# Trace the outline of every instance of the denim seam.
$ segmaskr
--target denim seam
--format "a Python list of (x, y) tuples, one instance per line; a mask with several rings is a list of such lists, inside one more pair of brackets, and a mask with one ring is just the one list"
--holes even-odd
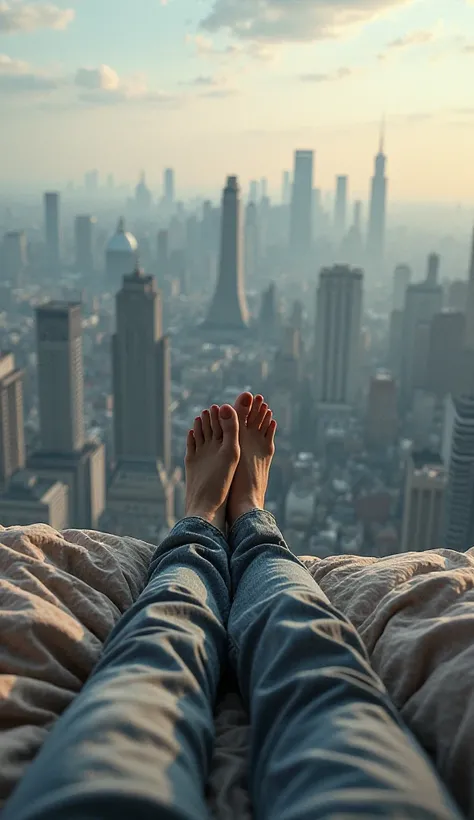
[(241, 515), (233, 524), (229, 532), (229, 540), (233, 537), (234, 531), (240, 523), (248, 517), (253, 516), (257, 513), (258, 514), (265, 514), (271, 518), (275, 525), (277, 525), (277, 523), (274, 515), (268, 511), (256, 508)]
[(179, 521), (175, 526), (181, 525), (184, 521), (197, 521), (203, 524), (208, 527), (217, 534), (218, 534), (219, 538), (226, 540), (224, 533), (207, 520), (198, 516), (187, 516)]

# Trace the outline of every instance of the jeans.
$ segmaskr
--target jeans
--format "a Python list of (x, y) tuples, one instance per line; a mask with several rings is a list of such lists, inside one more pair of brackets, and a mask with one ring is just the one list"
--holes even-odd
[(366, 652), (354, 628), (331, 604), (299, 560), (289, 551), (270, 513), (254, 511), (237, 520), (227, 539), (215, 528), (197, 517), (180, 521), (154, 554), (146, 589), (110, 634), (99, 663), (79, 696), (57, 723), (4, 810), (1, 820), (203, 820), (210, 817), (204, 794), (213, 745), (213, 711), (221, 669), (229, 653), (251, 720), (251, 758), (249, 762), (249, 786), (255, 817), (276, 820), (314, 820), (330, 818), (461, 818), (456, 808), (423, 751), (401, 721), (382, 684), (370, 666)]

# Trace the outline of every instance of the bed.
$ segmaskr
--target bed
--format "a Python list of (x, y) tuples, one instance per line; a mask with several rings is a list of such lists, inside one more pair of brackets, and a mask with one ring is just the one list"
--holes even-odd
[[(142, 590), (154, 547), (144, 542), (90, 531), (69, 530), (59, 533), (44, 525), (0, 529), (0, 810), (39, 749), (52, 725), (79, 692), (96, 663), (109, 632)], [(463, 554), (441, 549), (434, 551), (396, 555), (380, 559), (355, 556), (336, 556), (320, 560), (312, 558), (301, 559), (333, 603), (351, 619), (362, 637), (374, 667), (406, 721), (428, 753), (466, 816), (474, 820), (474, 617), (474, 549)], [(216, 710), (216, 745), (209, 785), (209, 800), (213, 815), (220, 820), (250, 820), (252, 811), (246, 787), (246, 763), (249, 746), (249, 730), (246, 714), (237, 692), (231, 685), (221, 694)]]

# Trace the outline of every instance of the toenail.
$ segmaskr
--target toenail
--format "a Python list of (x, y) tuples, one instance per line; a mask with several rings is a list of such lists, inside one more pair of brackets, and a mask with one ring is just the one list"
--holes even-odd
[(251, 405), (252, 401), (252, 400), (251, 396), (247, 394), (248, 395), (243, 396), (242, 401), (242, 405), (248, 407)]

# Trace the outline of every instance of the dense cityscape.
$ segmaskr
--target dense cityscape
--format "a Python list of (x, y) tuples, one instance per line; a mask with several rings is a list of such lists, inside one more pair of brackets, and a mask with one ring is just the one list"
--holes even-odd
[(442, 546), (464, 551), (474, 542), (474, 249), (463, 270), (445, 277), (439, 252), (425, 248), (426, 270), (415, 271), (407, 264), (402, 243), (389, 242), (387, 159), (382, 129), (367, 203), (350, 199), (348, 176), (339, 175), (329, 198), (316, 187), (315, 152), (297, 149), (292, 170), (282, 172), (281, 192), (271, 198), (266, 179), (244, 183), (229, 174), (220, 200), (179, 200), (175, 170), (166, 168), (158, 195), (148, 187), (144, 172), (129, 198), (116, 188), (112, 174), (103, 183), (96, 170), (86, 173), (83, 185), (45, 193), (42, 200), (4, 208), (0, 263), (0, 523), (7, 526), (44, 522), (56, 528), (97, 529), (156, 542), (184, 512), (183, 460), (186, 433), (203, 407), (233, 401), (242, 389), (264, 394), (278, 422), (277, 450), (267, 501), (295, 552), (323, 557), (339, 552), (378, 556)]

